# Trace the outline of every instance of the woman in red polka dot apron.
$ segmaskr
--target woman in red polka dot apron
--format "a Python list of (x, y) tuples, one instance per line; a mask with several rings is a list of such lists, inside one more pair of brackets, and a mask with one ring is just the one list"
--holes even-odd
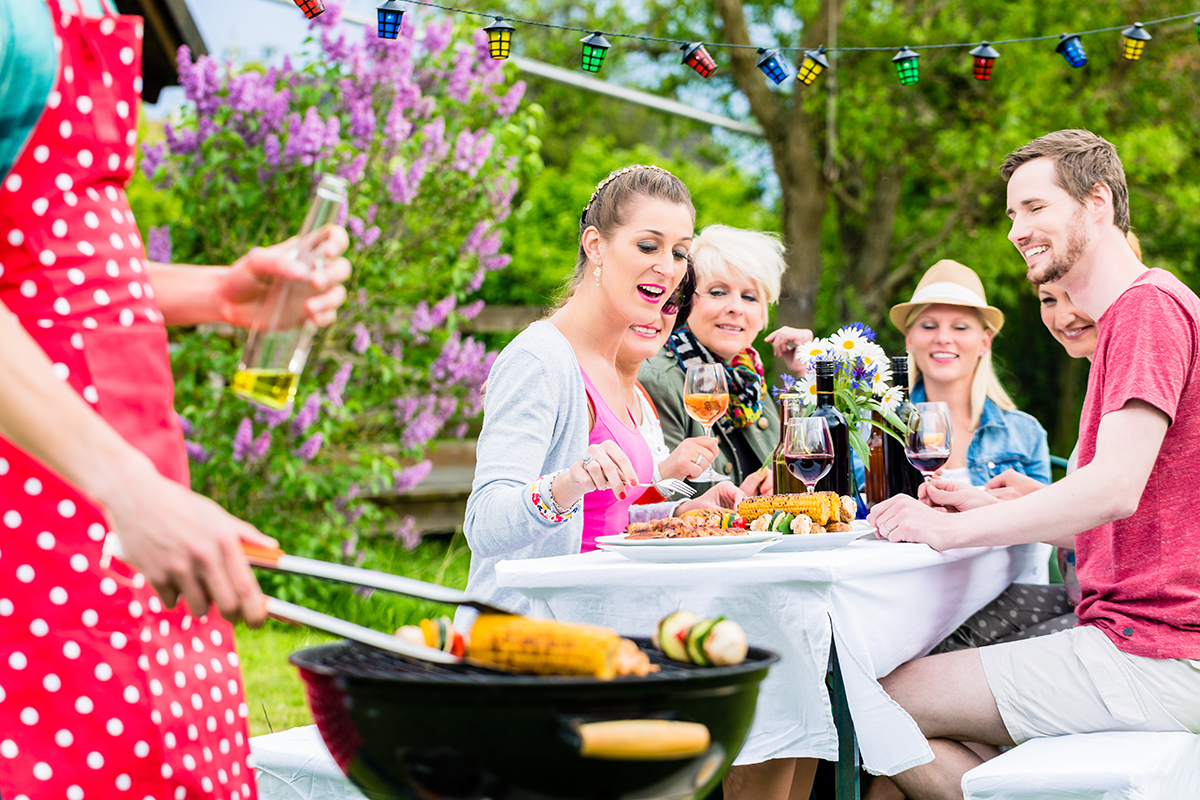
[[(29, 429), (18, 419), (0, 439), (0, 795), (6, 800), (56, 798), (225, 798), (247, 800), (255, 797), (245, 721), (248, 714), (231, 626), (216, 613), (193, 617), (184, 601), (168, 611), (143, 574), (118, 560), (104, 560), (102, 546), (109, 522), (98, 504), (12, 442)], [(143, 25), (141, 18), (114, 14), (86, 18), (74, 0), (50, 1), (59, 71), (39, 121), (0, 188), (0, 325), (5, 348), (15, 353), (28, 333), (48, 358), (52, 375), (70, 386), (84, 401), (45, 382), (90, 420), (89, 406), (112, 427), (102, 431), (133, 453), (111, 430), (154, 462), (147, 484), (148, 502), (187, 508), (199, 528), (225, 512), (158, 476), (188, 485), (188, 467), (174, 401), (163, 314), (156, 302), (142, 243), (123, 189), (134, 166)], [(178, 593), (217, 600), (215, 569), (185, 576)], [(107, 472), (103, 457), (90, 464), (58, 461), (59, 473), (76, 476)], [(109, 502), (111, 519), (139, 516)], [(60, 450), (78, 453), (79, 442), (63, 441)], [(23, 363), (46, 368), (40, 355)], [(6, 315), (13, 313), (23, 332)]]

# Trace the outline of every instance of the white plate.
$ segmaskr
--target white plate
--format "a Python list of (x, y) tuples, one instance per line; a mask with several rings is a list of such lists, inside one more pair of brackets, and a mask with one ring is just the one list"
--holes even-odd
[(641, 547), (618, 544), (598, 544), (600, 550), (615, 553), (632, 560), (660, 563), (692, 563), (725, 561), (749, 558), (783, 538), (777, 535), (775, 537), (753, 542), (739, 541), (735, 544), (711, 545), (684, 547)]
[(834, 549), (844, 546), (861, 537), (874, 536), (875, 528), (867, 524), (865, 520), (855, 520), (851, 525), (851, 532), (824, 533), (803, 535), (784, 535), (780, 542), (770, 547), (770, 552), (804, 551)]
[(626, 533), (600, 536), (595, 539), (597, 544), (606, 544), (630, 547), (639, 546), (723, 546), (761, 542), (781, 535), (776, 532), (759, 532), (755, 531), (725, 536), (715, 536), (680, 538), (628, 539)]

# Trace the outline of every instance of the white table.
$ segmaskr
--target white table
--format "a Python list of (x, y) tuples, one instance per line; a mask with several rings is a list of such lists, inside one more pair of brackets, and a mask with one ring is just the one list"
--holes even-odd
[(938, 553), (923, 545), (860, 540), (834, 550), (771, 554), (768, 550), (749, 559), (715, 563), (655, 564), (630, 561), (616, 554), (599, 552), (543, 559), (502, 561), (497, 568), (498, 585), (520, 591), (533, 601), (535, 615), (606, 625), (626, 635), (649, 635), (659, 617), (683, 607), (703, 616), (723, 615), (743, 625), (751, 643), (778, 652), (782, 657), (762, 685), (755, 722), (737, 765), (787, 757), (812, 757), (838, 761), (838, 740), (825, 680), (833, 641), (864, 764), (873, 773), (890, 775), (932, 760), (932, 753), (912, 719), (883, 690), (877, 680), (902, 663), (923, 654), (1008, 586), (1029, 560), (1030, 547), (974, 548)]

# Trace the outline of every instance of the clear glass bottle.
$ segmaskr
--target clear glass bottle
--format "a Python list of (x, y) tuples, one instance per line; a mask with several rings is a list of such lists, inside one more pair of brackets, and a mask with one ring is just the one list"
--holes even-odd
[(835, 403), (835, 377), (837, 366), (834, 361), (822, 360), (815, 363), (816, 381), (816, 406), (810, 415), (826, 417), (833, 443), (834, 451), (833, 466), (829, 473), (816, 484), (816, 491), (833, 491), (842, 496), (854, 496), (853, 485), (853, 468), (850, 455), (849, 428), (844, 416), (837, 409)]
[(774, 494), (806, 493), (807, 489), (803, 482), (793, 476), (787, 468), (784, 456), (785, 437), (787, 429), (787, 423), (790, 418), (804, 416), (803, 404), (801, 395), (786, 393), (781, 395), (778, 400), (780, 416), (780, 437), (779, 442), (772, 456), (772, 477)]
[[(293, 321), (304, 318), (302, 305), (315, 293), (308, 281), (272, 279), (256, 312), (231, 389), (237, 394), (253, 402), (277, 409), (285, 408), (292, 401), (317, 329), (310, 320), (298, 326)], [(319, 232), (326, 225), (335, 223), (347, 197), (347, 182), (341, 178), (324, 173), (320, 179), (306, 217), (297, 237), (291, 257), (310, 266), (314, 274), (319, 274), (325, 266), (319, 251), (323, 245)]]

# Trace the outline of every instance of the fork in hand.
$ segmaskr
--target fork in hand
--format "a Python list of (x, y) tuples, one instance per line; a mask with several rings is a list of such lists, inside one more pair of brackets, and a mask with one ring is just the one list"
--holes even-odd
[(671, 478), (665, 478), (649, 485), (658, 490), (665, 498), (674, 495), (680, 495), (686, 498), (690, 498), (694, 497), (696, 493), (696, 489), (682, 480)]

